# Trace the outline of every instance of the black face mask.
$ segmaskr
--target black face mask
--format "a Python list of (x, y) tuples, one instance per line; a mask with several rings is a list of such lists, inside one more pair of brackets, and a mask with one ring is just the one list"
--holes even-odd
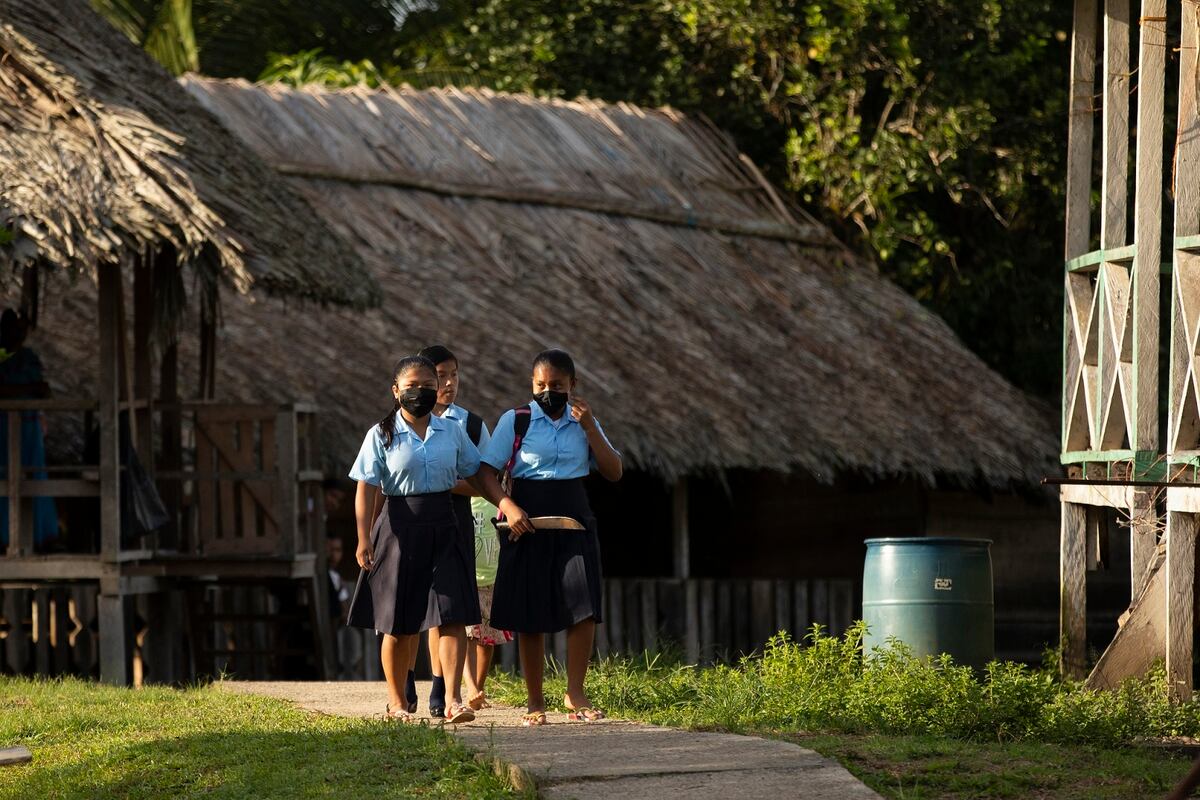
[(413, 387), (402, 390), (399, 395), (399, 406), (415, 418), (421, 418), (431, 413), (435, 406), (437, 399), (437, 389), (422, 387)]
[(533, 395), (535, 400), (545, 413), (551, 416), (555, 416), (559, 413), (566, 407), (569, 397), (568, 393), (548, 390)]

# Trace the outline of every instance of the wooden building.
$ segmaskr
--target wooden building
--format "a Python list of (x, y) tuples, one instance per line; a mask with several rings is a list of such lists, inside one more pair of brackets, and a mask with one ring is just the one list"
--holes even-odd
[[(218, 319), (225, 298), (250, 293), (362, 308), (374, 302), (378, 289), (356, 254), (341, 247), (317, 214), (153, 61), (97, 16), (84, 0), (0, 0), (0, 263), (4, 299), (36, 327), (26, 343), (42, 353), (47, 386), (6, 384), (0, 404), (8, 441), (0, 493), (6, 500), (8, 542), (0, 557), (0, 663), (4, 671), (97, 674), (107, 682), (183, 679), (223, 646), (206, 635), (235, 621), (207, 609), (208, 588), (232, 582), (282, 582), (307, 595), (316, 642), (328, 641), (321, 597), (326, 581), (312, 539), (321, 526), (321, 510), (311, 499), (321, 485), (313, 413), (283, 390), (266, 404), (220, 403)], [(72, 536), (69, 547), (35, 548), (30, 534), (33, 500), (53, 496)], [(41, 416), (49, 433), (49, 464), (22, 464), (22, 437), (40, 436)], [(160, 518), (150, 531), (139, 527), (150, 514)], [(190, 655), (183, 650), (183, 630), (190, 630)]]
[[(1069, 481), (1061, 488), (1061, 632), (1064, 672), (1087, 677), (1091, 686), (1108, 688), (1164, 659), (1171, 693), (1178, 699), (1191, 698), (1194, 682), (1196, 533), (1200, 502), (1200, 405), (1197, 334), (1200, 329), (1200, 112), (1197, 107), (1200, 12), (1195, 3), (1163, 0), (1076, 0), (1071, 55), (1071, 98), (1066, 209), (1062, 459)], [(1119, 632), (1088, 674), (1087, 652), (1093, 648), (1085, 627), (1093, 565), (1104, 556), (1103, 539), (1096, 536), (1113, 517), (1131, 521), (1120, 548), (1129, 554), (1132, 590), (1128, 610), (1118, 618)]]
[[(527, 397), (529, 359), (543, 347), (562, 346), (576, 356), (581, 386), (631, 467), (618, 485), (596, 484), (592, 492), (601, 523), (610, 604), (600, 649), (640, 650), (667, 634), (694, 659), (759, 646), (775, 629), (803, 630), (814, 620), (838, 630), (857, 615), (865, 537), (884, 535), (956, 534), (994, 537), (1001, 652), (1033, 660), (1057, 635), (1056, 502), (1035, 486), (1056, 468), (1051, 412), (1013, 388), (964, 347), (945, 324), (834, 240), (826, 229), (782, 198), (724, 134), (702, 117), (588, 100), (562, 101), (463, 89), (305, 90), (187, 77), (184, 86), (313, 205), (367, 263), (383, 289), (381, 309), (366, 314), (334, 313), (298, 317), (270, 307), (227, 306), (221, 381), (255, 400), (279, 385), (320, 404), (330, 474), (344, 475), (366, 429), (388, 409), (387, 373), (394, 356), (443, 341), (463, 358), (463, 402), (491, 419)], [(272, 331), (269, 359), (263, 359), (262, 330)]]

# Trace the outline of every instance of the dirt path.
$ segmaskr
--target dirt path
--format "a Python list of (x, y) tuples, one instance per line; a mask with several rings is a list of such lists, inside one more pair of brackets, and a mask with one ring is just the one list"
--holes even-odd
[[(674, 792), (705, 793), (710, 798), (802, 798), (814, 800), (876, 800), (880, 797), (832, 760), (791, 743), (731, 734), (690, 732), (632, 722), (609, 720), (590, 724), (570, 723), (564, 713), (549, 713), (549, 724), (539, 728), (520, 727), (521, 709), (497, 706), (480, 712), (475, 722), (450, 727), (450, 731), (481, 758), (491, 759), (496, 767), (507, 772), (517, 785), (535, 784), (541, 797), (636, 800), (662, 800)], [(225, 689), (286, 699), (312, 711), (345, 716), (381, 716), (387, 696), (382, 682), (226, 682), (221, 684)], [(430, 685), (418, 683), (418, 693), (423, 707)]]

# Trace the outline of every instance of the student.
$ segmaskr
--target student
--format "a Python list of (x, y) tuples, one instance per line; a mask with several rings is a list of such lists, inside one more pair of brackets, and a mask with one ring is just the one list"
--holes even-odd
[[(355, 505), (358, 534), (357, 561), (362, 569), (351, 603), (347, 624), (382, 632), (381, 659), (389, 696), (384, 716), (406, 722), (415, 719), (402, 694), (402, 682), (418, 632), (437, 626), (441, 632), (437, 656), (444, 675), (450, 679), (450, 702), (444, 716), (448, 722), (465, 722), (475, 718), (471, 708), (462, 703), (459, 686), (465, 658), (465, 624), (478, 624), (480, 617), (470, 554), (463, 549), (450, 498), (458, 479), (474, 477), (479, 467), (479, 454), (462, 427), (431, 414), (437, 399), (435, 367), (426, 359), (416, 356), (401, 359), (392, 370), (393, 410), (368, 433), (349, 476), (357, 482)], [(528, 520), (488, 474), (475, 481), (506, 515), (513, 514), (514, 528), (529, 530)]]
[(591, 705), (583, 688), (597, 623), (601, 621), (601, 581), (599, 543), (583, 480), (594, 466), (610, 482), (620, 479), (623, 468), (621, 456), (610, 444), (587, 402), (573, 393), (576, 383), (574, 361), (562, 350), (546, 350), (533, 361), (532, 386), (534, 402), (503, 414), (482, 456), (485, 467), (480, 474), (499, 472), (511, 463), (512, 499), (530, 517), (557, 516), (574, 518), (585, 530), (539, 530), (527, 534), (514, 520), (511, 535), (502, 539), (492, 610), (492, 626), (517, 631), (519, 655), (528, 693), (528, 712), (522, 721), (528, 726), (546, 724), (543, 690), (544, 634), (567, 629), (567, 693), (563, 700), (571, 720), (592, 722), (605, 716)]
[[(472, 443), (482, 450), (490, 441), (490, 433), (482, 418), (456, 404), (459, 386), (459, 364), (456, 356), (444, 345), (432, 345), (421, 350), (418, 354), (434, 364), (437, 375), (437, 400), (432, 413), (440, 418), (452, 421), (463, 427)], [(474, 558), (475, 548), (474, 519), (471, 507), (471, 497), (481, 494), (461, 478), (452, 490), (452, 504), (465, 550), (471, 554), (472, 577), (474, 577)], [(432, 685), (429, 701), (430, 715), (436, 717), (443, 716), (445, 709), (445, 682), (439, 661), (431, 657)], [(473, 688), (477, 685), (472, 674), (473, 666), (468, 666), (467, 682), (472, 691), (467, 703), (477, 712), (483, 705), (482, 691)], [(470, 641), (472, 630), (478, 630), (478, 626), (468, 626), (467, 665), (474, 665), (478, 659), (475, 642)], [(431, 654), (439, 652), (439, 628), (433, 627), (428, 630), (428, 649)], [(413, 681), (416, 653), (415, 647), (410, 661), (409, 680)], [(415, 681), (409, 699), (415, 702)], [(479, 593), (481, 604), (485, 595)], [(481, 606), (481, 613), (488, 614)]]

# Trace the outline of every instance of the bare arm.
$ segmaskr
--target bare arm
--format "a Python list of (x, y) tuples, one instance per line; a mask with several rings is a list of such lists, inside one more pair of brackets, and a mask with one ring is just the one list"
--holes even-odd
[(474, 488), (468, 480), (464, 479), (459, 479), (455, 485), (451, 490), (452, 494), (469, 497), (482, 496), (480, 492)]
[(571, 413), (574, 419), (579, 422), (585, 433), (592, 454), (595, 458), (598, 472), (608, 481), (618, 481), (623, 475), (623, 460), (602, 434), (588, 403), (580, 397), (572, 397)]
[(359, 481), (356, 488), (355, 503), (355, 511), (358, 540), (356, 559), (361, 568), (370, 569), (375, 561), (371, 543), (371, 531), (383, 507), (383, 495), (380, 488), (364, 481)]

